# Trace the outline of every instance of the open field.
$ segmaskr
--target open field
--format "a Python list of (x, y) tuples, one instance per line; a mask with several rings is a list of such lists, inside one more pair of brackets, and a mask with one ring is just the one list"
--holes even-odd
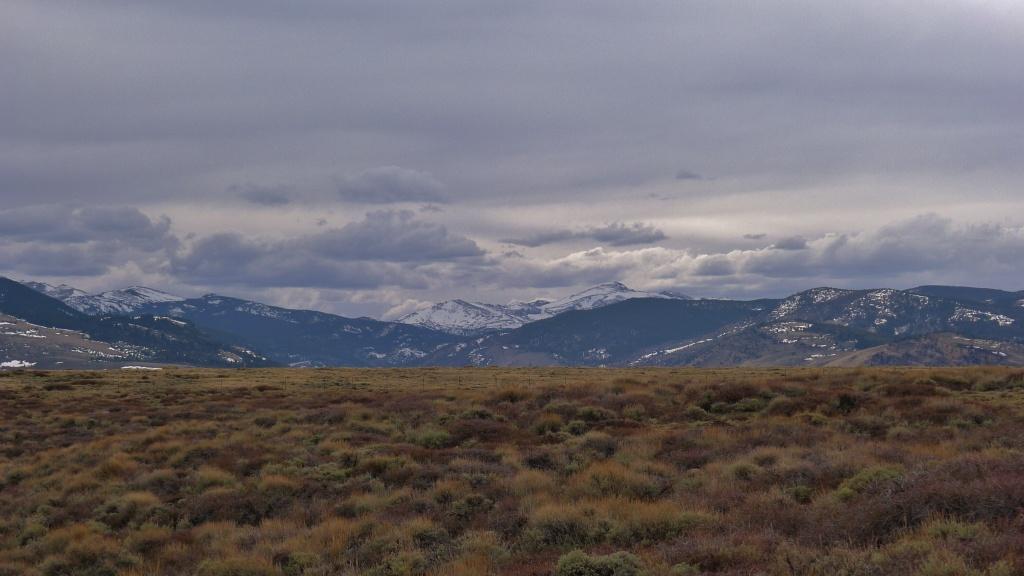
[(149, 372), (0, 372), (0, 575), (176, 575), (227, 576), (371, 574), (555, 574), (562, 576), (688, 575), (693, 574), (1024, 575), (1024, 371), (998, 368), (968, 369), (676, 369), (168, 370)]

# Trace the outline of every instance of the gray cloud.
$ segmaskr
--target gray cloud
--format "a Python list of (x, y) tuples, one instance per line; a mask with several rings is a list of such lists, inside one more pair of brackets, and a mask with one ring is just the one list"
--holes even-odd
[(704, 180), (703, 176), (694, 172), (683, 169), (676, 172), (675, 179), (678, 180)]
[(392, 166), (384, 166), (366, 171), (354, 176), (344, 178), (338, 187), (338, 192), (343, 199), (356, 202), (376, 204), (407, 202), (428, 202), (443, 203), (449, 200), (445, 186), (428, 173)]
[(398, 286), (411, 289), (422, 288), (445, 267), (445, 263), (479, 260), (485, 254), (471, 239), (449, 232), (444, 226), (416, 220), (412, 211), (379, 211), (368, 213), (364, 219), (340, 227), (282, 240), (247, 238), (235, 233), (220, 233), (201, 238), (186, 251), (172, 259), (171, 271), (188, 282), (229, 285), (353, 288), (370, 288), (376, 286)]
[(173, 260), (171, 270), (180, 279), (190, 284), (221, 286), (274, 287), (311, 287), (357, 289), (396, 285), (412, 289), (426, 287), (425, 276), (395, 263), (386, 262), (337, 260), (316, 252), (295, 250), (285, 244), (249, 239), (234, 233), (220, 233), (200, 239), (187, 253)]
[(229, 188), (228, 191), (237, 195), (249, 202), (254, 204), (266, 206), (281, 206), (286, 205), (292, 202), (291, 191), (287, 186), (264, 186), (249, 184), (244, 185), (234, 185)]
[(6, 268), (36, 275), (83, 276), (102, 275), (114, 267), (130, 261), (160, 262), (179, 245), (179, 241), (170, 231), (170, 219), (165, 216), (153, 220), (135, 208), (103, 206), (91, 207), (79, 207), (56, 205), (38, 205), (0, 210), (0, 260)]
[(791, 236), (782, 238), (773, 243), (772, 247), (778, 250), (788, 250), (793, 251), (807, 249), (807, 240), (801, 236)]
[(538, 233), (524, 238), (502, 240), (506, 243), (529, 247), (536, 247), (574, 240), (591, 240), (611, 246), (625, 246), (643, 244), (652, 244), (668, 238), (662, 231), (649, 224), (638, 222), (629, 224), (617, 222), (597, 227), (589, 227), (582, 230), (556, 230)]
[(73, 277), (98, 276), (106, 273), (115, 262), (110, 252), (95, 247), (75, 245), (52, 245), (33, 243), (17, 245), (0, 244), (0, 255), (3, 261), (3, 267), (11, 271), (16, 271), (20, 274), (40, 276), (68, 276)]
[(435, 261), (482, 256), (483, 252), (474, 241), (460, 235), (450, 233), (445, 226), (415, 219), (413, 211), (386, 211), (369, 212), (363, 220), (347, 224), (340, 228), (329, 230), (290, 242), (295, 248), (306, 249), (334, 258), (352, 260), (385, 260), (395, 262)]
[(135, 208), (107, 206), (89, 207), (77, 207), (69, 205), (35, 205), (29, 206), (0, 210), (0, 238), (21, 241), (56, 242), (61, 243), (107, 240), (129, 243), (144, 249), (162, 248), (170, 238), (170, 221), (166, 216), (153, 220)]

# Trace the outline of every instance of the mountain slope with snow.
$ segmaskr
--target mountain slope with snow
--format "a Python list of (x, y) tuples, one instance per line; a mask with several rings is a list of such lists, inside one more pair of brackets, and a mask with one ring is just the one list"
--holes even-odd
[(93, 315), (108, 314), (130, 314), (149, 304), (183, 301), (181, 297), (157, 290), (141, 286), (134, 286), (125, 289), (113, 290), (94, 295), (72, 297), (66, 302), (71, 306), (87, 314)]
[(410, 324), (458, 335), (471, 335), (518, 328), (528, 323), (552, 317), (565, 312), (577, 310), (589, 310), (632, 299), (645, 298), (686, 300), (691, 298), (684, 295), (633, 290), (620, 282), (611, 282), (598, 285), (554, 301), (538, 300), (527, 302), (515, 302), (505, 305), (470, 302), (459, 299), (445, 301), (399, 318), (399, 322)]
[(665, 293), (657, 293), (634, 290), (619, 282), (611, 282), (595, 286), (550, 303), (543, 307), (545, 318), (573, 310), (588, 310), (602, 307), (626, 300), (641, 298), (688, 300), (692, 298), (684, 295)]
[(524, 318), (506, 307), (489, 304), (468, 302), (460, 299), (441, 302), (425, 309), (402, 316), (398, 321), (404, 323), (458, 335), (471, 335), (482, 332), (513, 329), (524, 324)]
[(421, 327), (366, 318), (349, 318), (316, 311), (288, 309), (251, 301), (214, 294), (208, 294), (200, 298), (148, 304), (139, 310), (144, 313), (186, 320), (226, 341), (258, 350), (272, 360), (281, 364), (299, 366), (398, 366), (413, 365), (440, 346), (457, 340), (453, 336)]
[[(0, 276), (0, 313), (9, 316), (0, 332), (0, 361), (34, 362), (38, 367), (73, 366), (103, 367), (112, 362), (174, 363), (201, 366), (265, 366), (274, 364), (250, 349), (226, 342), (202, 332), (191, 323), (167, 317), (142, 314), (124, 315), (88, 315), (36, 289)], [(86, 345), (78, 341), (85, 337), (97, 345)]]
[(86, 292), (66, 284), (61, 284), (56, 286), (41, 282), (26, 281), (21, 283), (31, 288), (36, 291), (66, 303), (69, 299), (90, 296)]
[(91, 315), (113, 314), (118, 315), (134, 313), (144, 306), (151, 304), (182, 301), (184, 298), (158, 290), (142, 286), (134, 286), (122, 289), (112, 290), (96, 294), (89, 294), (83, 291), (64, 284), (56, 286), (38, 282), (24, 282), (25, 285), (37, 291), (59, 300), (78, 311)]

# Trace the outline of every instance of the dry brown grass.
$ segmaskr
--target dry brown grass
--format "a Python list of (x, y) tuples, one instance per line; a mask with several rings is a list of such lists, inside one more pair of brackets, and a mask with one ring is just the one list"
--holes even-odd
[(1024, 575), (1024, 371), (981, 369), (638, 370), (564, 369), (293, 370), (52, 373), (0, 373), (0, 576), (147, 576), (151, 575), (254, 576), (545, 574), (590, 576), (717, 574), (752, 575)]

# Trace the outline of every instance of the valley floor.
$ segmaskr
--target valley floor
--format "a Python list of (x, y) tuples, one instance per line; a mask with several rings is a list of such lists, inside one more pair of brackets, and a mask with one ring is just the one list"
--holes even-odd
[(724, 574), (745, 575), (1007, 575), (1024, 573), (1024, 370), (989, 367), (960, 369), (424, 369), (192, 370), (84, 372), (0, 371), (0, 576), (121, 575), (278, 576), (356, 574), (505, 574), (589, 576)]

